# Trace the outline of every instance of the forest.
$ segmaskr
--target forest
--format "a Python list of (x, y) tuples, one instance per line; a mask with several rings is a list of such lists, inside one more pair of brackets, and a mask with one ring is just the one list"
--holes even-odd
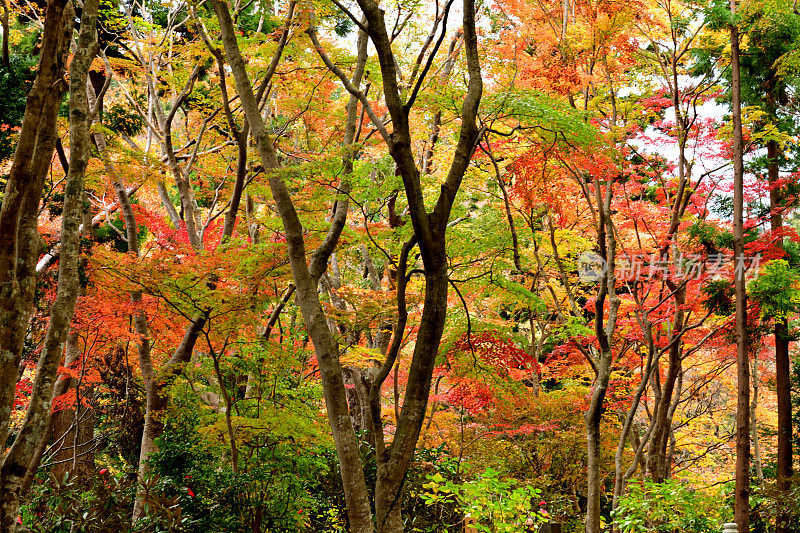
[(463, 532), (712, 533), (737, 523), (739, 532), (800, 533), (800, 476), (795, 475), (800, 438), (800, 299), (800, 9), (796, 0), (4, 0), (0, 95), (0, 532), (304, 532), (337, 533)]

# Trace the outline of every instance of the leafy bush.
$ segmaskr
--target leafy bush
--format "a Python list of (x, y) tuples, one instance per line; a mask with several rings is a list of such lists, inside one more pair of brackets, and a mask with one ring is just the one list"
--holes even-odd
[(627, 492), (612, 515), (616, 523), (622, 533), (657, 532), (715, 533), (720, 530), (719, 501), (674, 480), (668, 480), (662, 483), (646, 482), (638, 482), (634, 480), (628, 485)]
[(21, 518), (23, 525), (38, 533), (102, 533), (113, 531), (132, 533), (189, 532), (194, 530), (198, 523), (182, 511), (180, 499), (166, 497), (162, 488), (152, 482), (148, 483), (146, 504), (150, 512), (146, 519), (132, 523), (132, 501), (134, 485), (131, 481), (110, 475), (107, 470), (101, 470), (98, 476), (82, 480), (68, 475), (61, 479), (51, 475), (46, 482), (38, 483), (33, 487), (30, 501), (21, 508)]
[(443, 444), (435, 448), (421, 448), (416, 450), (414, 458), (406, 476), (402, 506), (402, 513), (405, 529), (409, 531), (428, 533), (439, 533), (446, 531), (461, 532), (463, 528), (462, 524), (464, 516), (459, 501), (441, 501), (434, 505), (429, 504), (428, 490), (426, 486), (430, 481), (432, 477), (443, 482), (455, 482), (458, 478), (458, 458), (448, 455)]
[(135, 111), (117, 103), (113, 103), (104, 114), (104, 124), (112, 131), (130, 137), (134, 137), (143, 131), (145, 124), (145, 120)]
[(475, 480), (462, 483), (446, 482), (440, 474), (429, 476), (429, 482), (422, 486), (426, 491), (421, 495), (429, 506), (439, 506), (457, 502), (466, 516), (475, 519), (474, 527), (479, 531), (490, 533), (518, 532), (528, 528), (532, 529), (544, 519), (536, 510), (535, 500), (540, 496), (540, 490), (511, 479), (501, 479), (498, 472), (492, 469), (487, 469)]
[(204, 438), (200, 416), (184, 407), (183, 411), (173, 410), (174, 414), (158, 442), (159, 449), (151, 459), (152, 471), (158, 480), (159, 488), (167, 497), (179, 499), (184, 513), (200, 526), (203, 532), (274, 531), (306, 531), (311, 515), (317, 515), (327, 502), (314, 496), (316, 480), (324, 477), (329, 467), (325, 448), (308, 443), (296, 443), (290, 438), (282, 438), (268, 432), (260, 433), (250, 461), (241, 461), (237, 473), (232, 470), (230, 458), (223, 455)]
[(774, 479), (760, 487), (752, 487), (751, 505), (758, 513), (757, 517), (767, 524), (775, 524), (778, 515), (785, 515), (790, 519), (789, 531), (800, 531), (800, 479), (793, 478), (788, 492), (784, 493), (778, 490)]

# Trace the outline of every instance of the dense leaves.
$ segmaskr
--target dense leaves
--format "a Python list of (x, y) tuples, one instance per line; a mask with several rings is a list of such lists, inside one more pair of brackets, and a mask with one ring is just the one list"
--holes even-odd
[[(731, 518), (737, 399), (734, 276), (747, 277), (748, 355), (752, 374), (753, 524), (767, 532), (797, 521), (797, 484), (778, 473), (777, 434), (788, 430), (797, 448), (800, 362), (794, 357), (791, 391), (775, 363), (780, 339), (795, 343), (800, 300), (797, 140), (800, 16), (785, 0), (744, 0), (733, 17), (727, 2), (498, 0), (458, 4), (404, 0), (369, 9), (372, 0), (347, 3), (263, 1), (166, 4), (152, 1), (100, 3), (100, 52), (87, 72), (91, 148), (81, 203), (79, 297), (46, 387), (36, 364), (47, 350), (48, 330), (59, 310), (69, 159), (81, 144), (68, 133), (79, 117), (63, 108), (47, 135), (39, 136), (41, 187), (29, 208), (38, 238), (17, 239), (18, 229), (0, 235), (15, 254), (0, 304), (25, 306), (18, 365), (8, 372), (3, 459), (22, 442), (31, 472), (17, 474), (21, 499), (0, 504), (33, 531), (396, 532), (530, 531), (551, 520), (567, 531), (716, 531)], [(48, 1), (37, 4), (7, 4), (10, 53), (0, 67), (0, 157), (12, 196), (23, 181), (8, 173), (35, 77)], [(734, 257), (729, 24), (741, 31), (745, 150), (745, 254)], [(779, 392), (792, 393), (792, 428), (776, 415)], [(29, 220), (4, 201), (0, 229)], [(477, 8), (474, 41), (466, 7)], [(0, 462), (0, 483), (13, 478)], [(32, 261), (17, 256), (33, 244)]]

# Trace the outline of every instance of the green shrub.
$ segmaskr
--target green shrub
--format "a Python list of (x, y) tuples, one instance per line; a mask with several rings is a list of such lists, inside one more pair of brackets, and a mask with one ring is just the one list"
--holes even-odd
[(537, 512), (536, 502), (541, 494), (540, 490), (512, 479), (501, 479), (498, 472), (490, 468), (484, 471), (477, 479), (461, 483), (448, 482), (439, 474), (429, 476), (429, 482), (423, 485), (425, 492), (421, 495), (429, 506), (439, 506), (457, 502), (465, 515), (475, 519), (474, 527), (479, 531), (490, 533), (519, 532), (529, 528), (533, 530), (544, 518)]
[(623, 533), (652, 532), (672, 533), (676, 532), (689, 533), (715, 533), (719, 531), (722, 520), (719, 515), (720, 501), (674, 480), (668, 480), (661, 483), (632, 481), (628, 485), (626, 494), (622, 497), (616, 510), (612, 513), (615, 523)]

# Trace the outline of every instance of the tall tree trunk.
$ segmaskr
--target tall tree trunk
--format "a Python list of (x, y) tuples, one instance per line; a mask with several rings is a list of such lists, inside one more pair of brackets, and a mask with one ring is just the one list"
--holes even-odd
[[(145, 421), (140, 454), (138, 475), (139, 485), (134, 503), (133, 520), (141, 519), (144, 509), (144, 493), (142, 484), (149, 470), (148, 460), (150, 455), (157, 450), (155, 440), (163, 431), (163, 413), (168, 404), (166, 389), (171, 382), (182, 373), (183, 368), (191, 359), (196, 342), (208, 319), (210, 310), (202, 309), (196, 312), (186, 327), (182, 341), (168, 361), (158, 370), (154, 369), (151, 362), (142, 368), (146, 391)], [(172, 122), (179, 107), (192, 90), (193, 85), (201, 69), (196, 65), (180, 94), (174, 98), (169, 112), (165, 117), (158, 107), (155, 112), (164, 131), (164, 142), (162, 147), (175, 178), (181, 201), (182, 214), (192, 246), (199, 251), (203, 247), (199, 211), (189, 181), (189, 175), (194, 159), (193, 155), (184, 170), (180, 169), (172, 142)], [(240, 129), (235, 123), (231, 111), (221, 54), (209, 41), (203, 29), (202, 36), (207, 46), (217, 60), (220, 68), (220, 85), (226, 117), (237, 143), (238, 153), (236, 177), (228, 211), (225, 217), (220, 243), (224, 243), (231, 238), (245, 185), (247, 170), (247, 142), (249, 131), (248, 122)], [(285, 45), (289, 27), (287, 19), (281, 38), (280, 49)], [(263, 82), (265, 87), (275, 70), (274, 60), (269, 73)], [(212, 275), (208, 283), (214, 288), (218, 279)], [(162, 193), (162, 202), (166, 202)], [(160, 190), (165, 189), (160, 183)]]
[[(312, 256), (311, 265), (307, 263), (303, 229), (289, 192), (281, 176), (273, 173), (268, 180), (285, 230), (291, 267), (296, 289), (296, 296), (318, 359), (326, 406), (339, 462), (351, 532), (356, 533), (371, 533), (373, 529), (369, 499), (356, 437), (350, 418), (337, 345), (327, 323), (317, 290), (318, 281), (327, 266), (328, 259), (342, 230), (348, 207), (347, 196), (340, 196), (331, 228), (322, 245)], [(281, 167), (257, 104), (255, 96), (236, 38), (233, 22), (227, 5), (217, 0), (211, 3), (220, 22), (224, 47), (234, 77), (242, 105), (263, 164), (266, 169), (275, 170)], [(346, 192), (349, 186), (342, 184)]]
[[(398, 175), (402, 177), (415, 236), (403, 249), (406, 259), (413, 243), (419, 242), (426, 283), (422, 323), (417, 337), (404, 401), (391, 447), (384, 447), (378, 398), (380, 388), (394, 364), (404, 332), (405, 322), (400, 316), (388, 355), (369, 388), (378, 466), (376, 494), (376, 527), (380, 532), (403, 531), (399, 513), (404, 476), (414, 451), (426, 410), (433, 368), (444, 326), (448, 282), (445, 248), (445, 234), (452, 206), (480, 134), (476, 117), (482, 91), (473, 2), (464, 2), (464, 37), (469, 75), (468, 89), (462, 108), (462, 126), (451, 167), (432, 212), (426, 211), (420, 177), (412, 150), (408, 115), (422, 82), (421, 78), (404, 103), (398, 81), (395, 59), (380, 7), (373, 0), (358, 0), (366, 23), (361, 24), (377, 49), (385, 98), (394, 129), (390, 135), (353, 78), (349, 79), (323, 52), (313, 27), (307, 31), (327, 67), (338, 77), (350, 94), (360, 101), (364, 110), (389, 147)], [(297, 297), (319, 362), (328, 413), (339, 459), (352, 531), (373, 531), (364, 475), (349, 414), (336, 347), (319, 301), (317, 283), (325, 268), (341, 228), (347, 208), (346, 197), (338, 199), (333, 223), (326, 239), (307, 264), (302, 228), (291, 198), (281, 177), (273, 173), (270, 186), (286, 232), (293, 277), (297, 286)], [(274, 148), (265, 130), (239, 50), (227, 6), (218, 0), (213, 2), (223, 33), (223, 41), (238, 87), (241, 101), (249, 122), (265, 168), (279, 168)], [(405, 309), (398, 303), (398, 311), (402, 314)], [(398, 287), (398, 302), (403, 296)], [(404, 281), (398, 274), (398, 285)]]
[(378, 475), (375, 492), (376, 518), (378, 532), (392, 533), (402, 530), (402, 522), (398, 523), (401, 504), (401, 494), (406, 471), (409, 467), (427, 409), (428, 398), (431, 386), (432, 372), (442, 335), (447, 307), (448, 282), (446, 268), (446, 259), (443, 246), (439, 252), (439, 262), (427, 265), (424, 304), (420, 325), (409, 374), (424, 377), (413, 381), (409, 380), (400, 413), (400, 419), (390, 450), (385, 450), (378, 459)]
[[(160, 369), (156, 370), (150, 361), (150, 367), (142, 369), (143, 377), (145, 384), (146, 401), (143, 433), (141, 444), (137, 479), (139, 483), (134, 503), (133, 521), (143, 517), (144, 509), (144, 496), (143, 483), (149, 471), (149, 458), (151, 454), (157, 451), (156, 438), (162, 433), (164, 425), (162, 415), (167, 406), (166, 389), (181, 372), (184, 366), (190, 361), (194, 346), (199, 335), (206, 323), (207, 314), (200, 312), (194, 316), (192, 320), (185, 330), (183, 339), (170, 358)], [(140, 349), (140, 360), (146, 351), (149, 360), (149, 344), (144, 337)], [(138, 331), (140, 325), (135, 315), (134, 320)]]
[[(642, 371), (641, 379), (625, 418), (621, 420), (623, 424), (615, 455), (615, 471), (614, 490), (612, 500), (612, 511), (616, 509), (620, 499), (622, 498), (627, 480), (636, 470), (641, 462), (643, 473), (646, 467), (642, 454), (645, 443), (640, 439), (635, 419), (640, 403), (649, 382), (651, 374), (657, 366), (657, 359), (654, 364), (655, 347), (652, 338), (651, 323), (647, 320), (642, 322), (644, 329), (648, 331), (645, 335), (648, 353), (646, 363)], [(634, 453), (632, 464), (626, 471), (624, 468), (623, 455), (627, 440), (630, 439), (631, 446)], [(647, 440), (652, 433), (652, 424), (649, 433), (645, 436)], [(615, 523), (615, 531), (618, 529)]]
[[(153, 409), (148, 400), (154, 397), (150, 392), (154, 385), (148, 321), (146, 314), (141, 310), (136, 310), (132, 317), (135, 330), (140, 339), (137, 345), (138, 362), (145, 388), (145, 416), (137, 476), (138, 485), (134, 503), (133, 515), (134, 521), (141, 517), (144, 507), (144, 492), (141, 484), (147, 473), (147, 459), (155, 449), (155, 439), (161, 427), (153, 416)], [(131, 202), (129, 192), (112, 162), (102, 131), (93, 132), (93, 138), (106, 172), (110, 176), (124, 222), (129, 253), (139, 258), (141, 252), (138, 240), (139, 228)], [(135, 308), (142, 303), (142, 291), (135, 291), (130, 294), (131, 302)], [(90, 102), (96, 101), (94, 87), (87, 87)]]
[[(80, 229), (85, 169), (90, 155), (89, 131), (91, 114), (85, 90), (89, 68), (97, 50), (96, 27), (99, 0), (86, 0), (83, 7), (81, 28), (77, 48), (70, 69), (70, 151), (69, 170), (65, 186), (58, 282), (56, 297), (51, 310), (50, 321), (39, 361), (27, 411), (17, 436), (0, 466), (0, 531), (12, 531), (16, 524), (23, 481), (28, 471), (38, 469), (38, 462), (34, 460), (40, 439), (45, 438), (44, 430), (49, 423), (51, 403), (63, 346), (67, 336), (80, 288), (78, 263), (80, 252)], [(60, 38), (66, 38), (72, 31), (72, 8), (66, 8), (60, 13), (62, 34)], [(54, 132), (44, 131), (44, 135), (53, 136)]]
[(734, 185), (733, 212), (735, 283), (735, 324), (737, 348), (737, 393), (738, 397), (737, 410), (735, 492), (735, 519), (740, 531), (749, 532), (750, 435), (749, 418), (750, 403), (749, 399), (750, 393), (749, 356), (747, 332), (747, 316), (744, 259), (743, 214), (744, 207), (743, 198), (743, 142), (742, 138), (739, 49), (739, 40), (738, 29), (735, 22), (736, 0), (730, 0), (730, 10), (734, 20), (730, 27), (732, 77), (731, 81), (732, 101)]
[[(786, 317), (775, 318), (774, 331), (778, 427), (777, 444), (777, 487), (779, 494), (787, 495), (792, 475), (792, 417), (789, 344), (788, 322)], [(768, 180), (770, 184), (770, 219), (772, 233), (779, 233), (783, 227), (782, 210), (784, 206), (781, 190), (777, 185), (779, 177), (779, 163), (780, 153), (777, 141), (771, 139), (767, 144), (768, 168)], [(776, 533), (788, 533), (791, 517), (785, 512), (780, 512), (776, 522)], [(782, 235), (774, 242), (777, 249), (784, 250)]]
[(600, 426), (604, 400), (610, 375), (610, 352), (605, 358), (602, 354), (597, 364), (597, 372), (590, 400), (589, 408), (584, 416), (587, 429), (587, 496), (586, 519), (585, 524), (587, 533), (598, 533), (602, 531), (600, 521), (601, 500), (603, 492), (601, 470), (602, 463), (601, 458), (602, 451)]
[(681, 371), (682, 338), (684, 323), (684, 312), (682, 307), (685, 303), (685, 285), (677, 286), (671, 281), (667, 280), (667, 287), (674, 293), (675, 307), (675, 313), (669, 337), (668, 366), (663, 387), (654, 408), (653, 419), (654, 427), (647, 462), (647, 467), (653, 481), (659, 483), (665, 480), (668, 476), (670, 466), (667, 462), (667, 451), (673, 412), (671, 408), (676, 392), (676, 384)]
[(2, 27), (3, 34), (2, 37), (2, 65), (9, 70), (11, 68), (9, 51), (9, 31), (10, 33), (9, 20), (10, 0), (3, 0)]
[(754, 351), (751, 373), (752, 381), (752, 398), (750, 406), (750, 414), (751, 436), (753, 455), (753, 461), (754, 467), (759, 484), (759, 486), (763, 486), (764, 482), (764, 478), (758, 430), (758, 419), (757, 414), (759, 394), (758, 359), (758, 351), (756, 347)]
[[(402, 531), (399, 513), (403, 484), (425, 417), (431, 384), (433, 367), (437, 356), (446, 317), (448, 285), (446, 247), (446, 230), (455, 197), (482, 131), (477, 126), (476, 116), (483, 89), (477, 43), (474, 1), (464, 1), (462, 27), (468, 74), (467, 92), (462, 103), (462, 122), (458, 142), (447, 176), (432, 212), (428, 212), (424, 202), (419, 170), (415, 164), (409, 121), (409, 112), (414, 103), (422, 78), (408, 96), (402, 94), (397, 80), (396, 59), (391, 48), (391, 40), (387, 32), (383, 11), (374, 0), (357, 0), (367, 22), (366, 28), (375, 47), (381, 69), (385, 102), (392, 120), (392, 134), (387, 133), (371, 114), (371, 119), (384, 137), (396, 166), (396, 174), (402, 178), (415, 237), (418, 242), (424, 268), (425, 284), (423, 312), (410, 367), (404, 399), (391, 447), (384, 446), (381, 428), (379, 397), (380, 388), (395, 362), (405, 327), (400, 286), (406, 274), (398, 269), (398, 310), (400, 314), (388, 356), (372, 383), (370, 394), (375, 431), (378, 474), (375, 499), (377, 528), (380, 533)], [(411, 247), (404, 246), (403, 251), (406, 257)], [(352, 87), (345, 86), (352, 94), (356, 94)], [(361, 100), (369, 112), (369, 104)]]
[(50, 0), (47, 4), (39, 64), (36, 78), (29, 94), (15, 153), (7, 181), (0, 210), (0, 442), (6, 443), (24, 340), (32, 307), (35, 283), (35, 266), (43, 244), (37, 228), (38, 211), (44, 184), (55, 146), (57, 112), (65, 86), (63, 78), (72, 30), (72, 9), (67, 0)]
[[(588, 410), (584, 415), (587, 431), (587, 503), (585, 524), (587, 533), (601, 533), (600, 516), (601, 500), (603, 492), (601, 470), (601, 436), (600, 427), (604, 401), (611, 373), (612, 350), (611, 344), (615, 328), (620, 300), (616, 293), (615, 267), (616, 263), (616, 247), (615, 230), (611, 216), (612, 182), (608, 181), (603, 195), (601, 182), (595, 177), (594, 186), (598, 217), (597, 234), (597, 243), (601, 256), (606, 263), (598, 294), (595, 303), (595, 335), (599, 345), (596, 350), (597, 354), (591, 362), (595, 373), (595, 377)], [(606, 318), (605, 307), (606, 297), (609, 301), (608, 315)]]

